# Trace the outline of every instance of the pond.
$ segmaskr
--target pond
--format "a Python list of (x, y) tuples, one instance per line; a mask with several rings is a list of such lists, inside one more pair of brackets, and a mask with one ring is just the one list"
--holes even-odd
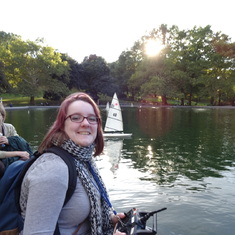
[[(166, 210), (158, 214), (158, 235), (230, 235), (234, 233), (235, 225), (235, 198), (235, 108), (216, 108), (156, 107), (123, 107), (123, 116), (125, 132), (134, 134), (131, 139), (106, 140), (104, 152), (101, 156), (97, 157), (97, 163), (109, 191), (111, 200), (116, 210), (121, 211), (127, 211), (133, 207), (143, 211), (151, 211), (166, 207)], [(13, 110), (7, 109), (7, 122), (12, 123), (16, 128), (19, 134), (27, 140), (35, 150), (55, 118), (57, 111), (56, 107), (43, 107), (35, 109), (30, 108)], [(106, 117), (105, 108), (101, 106), (103, 121)]]

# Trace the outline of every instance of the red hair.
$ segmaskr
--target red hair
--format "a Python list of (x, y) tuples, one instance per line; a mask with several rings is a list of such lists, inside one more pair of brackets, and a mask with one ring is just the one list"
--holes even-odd
[(80, 100), (88, 103), (91, 104), (94, 110), (95, 114), (99, 119), (98, 121), (97, 134), (95, 141), (95, 151), (94, 156), (96, 156), (102, 153), (103, 151), (104, 145), (104, 141), (102, 127), (102, 121), (100, 111), (97, 105), (94, 101), (88, 94), (82, 92), (78, 92), (72, 94), (65, 98), (65, 100), (61, 103), (56, 119), (48, 132), (45, 136), (43, 140), (38, 149), (39, 152), (42, 153), (48, 148), (50, 147), (56, 142), (59, 147), (64, 141), (69, 139), (68, 135), (64, 132), (64, 123), (66, 119), (69, 105), (74, 102)]

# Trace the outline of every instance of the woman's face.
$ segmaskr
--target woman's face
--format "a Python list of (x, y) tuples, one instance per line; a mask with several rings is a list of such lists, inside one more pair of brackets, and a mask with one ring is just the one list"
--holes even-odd
[[(71, 140), (76, 144), (83, 147), (88, 146), (92, 144), (96, 138), (97, 134), (97, 130), (98, 124), (94, 121), (96, 117), (96, 115), (92, 106), (92, 105), (86, 102), (79, 100), (75, 101), (69, 105), (67, 115), (68, 118), (65, 121), (64, 130)], [(91, 122), (90, 124), (86, 118), (84, 118), (81, 123), (79, 119), (80, 118), (81, 118), (80, 114), (84, 117), (90, 117)], [(74, 114), (78, 114), (79, 115), (74, 115)], [(70, 116), (73, 115), (72, 117)]]

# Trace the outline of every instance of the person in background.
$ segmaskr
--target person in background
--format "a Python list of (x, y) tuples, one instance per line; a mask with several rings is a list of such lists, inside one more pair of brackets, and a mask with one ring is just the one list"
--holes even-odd
[(25, 160), (29, 159), (31, 154), (32, 154), (32, 151), (28, 144), (23, 138), (19, 136), (15, 128), (12, 124), (8, 123), (4, 123), (4, 122), (6, 118), (6, 112), (4, 107), (2, 103), (0, 101), (0, 177), (2, 176), (4, 172), (6, 167), (13, 162), (18, 159)]
[[(118, 231), (114, 231), (114, 227), (117, 223), (119, 219), (125, 217), (124, 213), (117, 213), (113, 210), (104, 184), (95, 163), (95, 157), (103, 152), (104, 142), (102, 127), (101, 115), (98, 107), (91, 97), (85, 93), (78, 92), (70, 95), (63, 101), (60, 107), (55, 121), (39, 146), (38, 152), (42, 154), (31, 166), (24, 177), (21, 188), (20, 201), (21, 213), (24, 220), (24, 227), (20, 234), (27, 235), (36, 234), (53, 235), (58, 221), (60, 234), (67, 235), (118, 235), (125, 234)], [(77, 186), (70, 200), (63, 206), (68, 186), (68, 167), (60, 157), (53, 153), (45, 152), (48, 148), (53, 146), (57, 146), (69, 152), (74, 159), (77, 175)]]

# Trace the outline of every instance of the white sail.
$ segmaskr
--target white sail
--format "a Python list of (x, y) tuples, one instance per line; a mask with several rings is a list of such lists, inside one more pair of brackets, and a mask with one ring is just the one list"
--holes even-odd
[(104, 137), (107, 138), (128, 138), (132, 136), (132, 134), (130, 133), (123, 133), (123, 124), (122, 113), (118, 98), (117, 97), (116, 93), (115, 93), (112, 100), (111, 104), (109, 108), (109, 111), (107, 115), (107, 118), (104, 130)]
[(108, 116), (106, 122), (104, 130), (106, 132), (122, 132), (123, 130), (123, 125), (122, 114), (118, 98), (117, 97), (116, 93), (115, 93), (112, 100), (111, 104), (109, 108)]

